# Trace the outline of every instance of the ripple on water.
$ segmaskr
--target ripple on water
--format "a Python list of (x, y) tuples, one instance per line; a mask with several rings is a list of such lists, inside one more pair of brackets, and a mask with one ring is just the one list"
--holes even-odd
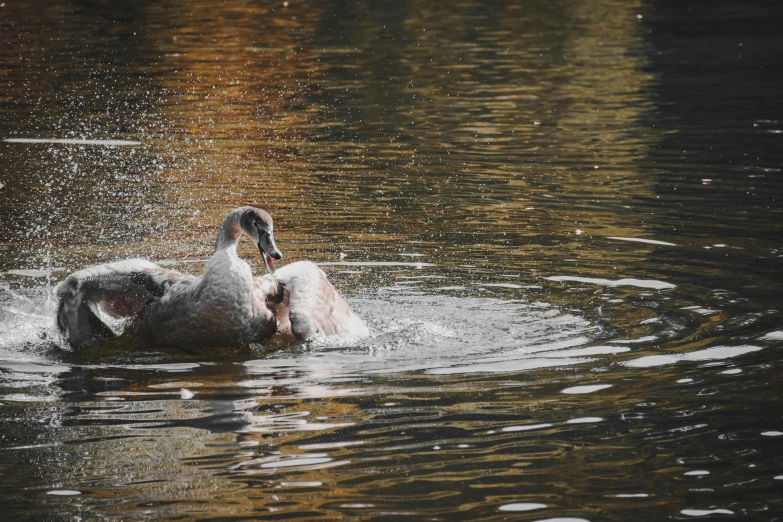
[(534, 522), (590, 522), (589, 520), (581, 518), (567, 517), (554, 517), (556, 518), (539, 519)]
[(362, 439), (357, 441), (345, 441), (326, 443), (321, 443), (305, 444), (297, 446), (301, 449), (311, 450), (320, 449), (333, 449), (366, 444)]
[[(374, 333), (370, 338), (357, 340), (329, 339), (312, 342), (313, 349), (296, 357), (284, 351), (271, 354), (265, 358), (244, 363), (251, 374), (272, 374), (286, 368), (293, 372), (292, 381), (276, 382), (285, 385), (317, 376), (322, 383), (365, 374), (386, 374), (415, 371), (439, 375), (481, 373), (503, 373), (553, 367), (565, 367), (592, 361), (595, 356), (608, 356), (628, 351), (624, 346), (598, 346), (578, 348), (591, 342), (591, 336), (601, 331), (598, 326), (575, 314), (563, 312), (546, 304), (504, 299), (423, 295), (404, 295), (386, 294), (381, 298), (364, 298), (352, 300), (351, 304), (366, 321)], [(254, 379), (242, 384), (257, 387), (274, 385), (273, 379)]]
[[(273, 366), (285, 366), (298, 374), (303, 370), (302, 380), (328, 373), (331, 380), (346, 376), (413, 371), (423, 371), (434, 374), (500, 373), (577, 365), (593, 361), (595, 356), (608, 356), (628, 351), (627, 347), (600, 346), (584, 347), (601, 328), (574, 313), (564, 312), (546, 303), (494, 298), (458, 297), (447, 295), (402, 295), (385, 293), (381, 287), (377, 296), (352, 300), (352, 304), (371, 326), (374, 333), (370, 338), (361, 340), (332, 338), (313, 342), (310, 354), (293, 359), (288, 352), (275, 352), (264, 359), (247, 363), (253, 373), (262, 373)], [(27, 341), (39, 343), (44, 331), (50, 336), (52, 324), (50, 310), (44, 309), (40, 295), (33, 299), (15, 299), (12, 305), (28, 315), (34, 313), (35, 321), (26, 316), (21, 319), (14, 335), (0, 337), (0, 359), (7, 361), (13, 357), (3, 357), (2, 348), (8, 342), (10, 352), (17, 352), (19, 345)], [(128, 361), (132, 364), (114, 364), (112, 368), (147, 371), (186, 372), (197, 370), (201, 363), (167, 362), (140, 364)], [(242, 384), (248, 386), (273, 385), (255, 380)], [(43, 371), (68, 371), (67, 367), (51, 367)], [(19, 354), (30, 365), (30, 353)], [(182, 398), (190, 398), (187, 389)], [(37, 365), (49, 362), (43, 359)]]
[[(606, 341), (609, 343), (622, 344), (628, 344), (645, 343), (654, 341), (658, 339), (655, 335), (648, 335), (650, 336), (645, 336), (635, 339), (620, 339)], [(647, 321), (643, 321), (639, 324), (649, 324), (653, 321), (648, 320)]]
[(662, 281), (654, 280), (645, 280), (630, 278), (626, 278), (615, 280), (597, 278), (570, 276), (553, 276), (545, 278), (552, 281), (564, 281), (579, 282), (609, 287), (628, 286), (661, 290), (668, 289), (674, 289), (676, 285)]
[(587, 394), (602, 390), (607, 389), (613, 386), (612, 384), (599, 384), (597, 385), (588, 385), (571, 387), (561, 390), (561, 393), (568, 394)]
[(685, 509), (680, 512), (683, 514), (689, 516), (697, 517), (710, 515), (715, 514), (722, 514), (733, 515), (734, 513), (733, 511), (726, 509), (718, 508), (720, 509)]
[(605, 346), (595, 346), (591, 347), (565, 350), (554, 352), (548, 352), (541, 354), (549, 358), (579, 357), (601, 355), (607, 355), (623, 353), (630, 351), (630, 348), (625, 347)]
[(608, 239), (630, 242), (636, 242), (650, 244), (654, 245), (671, 246), (676, 246), (675, 244), (663, 241), (650, 239), (625, 237), (609, 236)]
[(147, 364), (125, 365), (114, 366), (122, 369), (137, 370), (156, 371), (173, 372), (171, 373), (185, 372), (196, 369), (201, 366), (199, 363), (161, 363), (157, 364)]
[(546, 508), (548, 506), (546, 504), (538, 503), (512, 503), (503, 505), (498, 508), (501, 511), (507, 511), (516, 512), (529, 511)]
[(681, 361), (694, 361), (717, 360), (731, 358), (757, 351), (762, 349), (762, 347), (750, 345), (743, 345), (741, 346), (718, 346), (692, 352), (672, 354), (647, 356), (624, 362), (623, 364), (629, 367), (636, 368), (646, 368), (674, 364)]
[[(66, 518), (91, 513), (109, 518), (332, 518), (504, 518), (561, 522), (685, 518), (687, 503), (717, 519), (724, 503), (739, 516), (772, 511), (779, 497), (769, 485), (783, 437), (760, 434), (783, 429), (775, 383), (782, 362), (772, 347), (782, 342), (781, 299), (779, 220), (775, 205), (782, 188), (779, 102), (780, 8), (758, 9), (754, 2), (732, 2), (732, 11), (679, 9), (682, 2), (566, 2), (549, 10), (531, 2), (441, 2), (401, 10), (390, 5), (279, 1), (274, 3), (183, 2), (136, 10), (83, 1), (74, 13), (7, 3), (6, 18), (3, 127), (17, 138), (138, 138), (143, 144), (124, 148), (105, 141), (36, 145), (1, 144), (0, 268), (14, 287), (43, 283), (41, 253), (70, 268), (129, 254), (180, 259), (184, 271), (200, 272), (223, 213), (240, 202), (267, 202), (277, 219), (286, 258), (345, 262), (321, 265), (375, 331), (370, 339), (317, 341), (274, 353), (158, 350), (102, 355), (56, 351), (43, 301), (6, 303), (0, 290), (0, 360), (27, 365), (0, 371), (1, 394), (52, 396), (53, 403), (5, 403), (0, 421), (4, 449), (45, 441), (59, 446), (2, 451), (2, 503), (30, 518)], [(754, 342), (768, 348), (748, 379), (717, 374), (724, 368), (630, 370), (615, 361)], [(723, 474), (757, 474), (759, 483), (690, 494), (687, 486), (717, 483)], [(80, 497), (45, 496), (54, 484), (90, 486)], [(143, 28), (136, 36), (106, 27), (115, 14)], [(713, 427), (673, 433), (684, 413)], [(692, 374), (716, 395), (697, 395), (702, 385), (670, 385)], [(682, 477), (702, 462), (716, 475)], [(526, 433), (500, 432), (513, 424), (539, 427)], [(210, 366), (165, 367), (204, 358)], [(751, 440), (715, 441), (715, 431)], [(609, 497), (644, 492), (656, 499)], [(688, 465), (672, 464), (672, 455), (688, 455)], [(732, 248), (702, 250), (717, 239)], [(260, 266), (249, 241), (241, 249)], [(681, 67), (696, 56), (707, 67)], [(548, 508), (521, 511), (546, 499)], [(177, 387), (154, 388), (179, 377)]]
[(535, 430), (547, 428), (554, 426), (549, 423), (543, 423), (541, 424), (528, 425), (512, 426), (505, 427), (500, 431), (507, 432), (514, 432)]
[(260, 464), (260, 468), (279, 468), (300, 467), (317, 465), (332, 462), (333, 459), (328, 457), (320, 457), (308, 458), (299, 458), (269, 462)]
[(577, 418), (566, 421), (567, 424), (576, 424), (593, 423), (602, 422), (604, 419), (600, 417), (584, 417), (582, 418)]

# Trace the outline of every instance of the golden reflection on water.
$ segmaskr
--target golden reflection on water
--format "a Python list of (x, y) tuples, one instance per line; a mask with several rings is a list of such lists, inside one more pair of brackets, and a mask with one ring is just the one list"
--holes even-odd
[[(644, 71), (636, 4), (608, 2), (597, 5), (572, 4), (541, 10), (540, 6), (460, 4), (446, 17), (438, 7), (415, 4), (406, 16), (393, 16), (383, 25), (387, 12), (358, 7), (349, 34), (330, 34), (334, 7), (224, 4), (218, 6), (196, 3), (147, 7), (134, 41), (147, 60), (144, 73), (160, 102), (160, 113), (145, 123), (150, 160), (128, 173), (152, 188), (135, 209), (115, 216), (151, 232), (83, 251), (89, 242), (68, 253), (78, 259), (139, 253), (159, 258), (204, 258), (209, 253), (217, 225), (229, 209), (248, 202), (266, 207), (278, 217), (280, 234), (290, 256), (333, 261), (340, 251), (361, 252), (373, 259), (394, 256), (396, 250), (441, 237), (451, 237), (440, 256), (463, 258), (464, 250), (510, 267), (529, 265), (529, 256), (593, 258), (575, 239), (575, 231), (604, 236), (644, 235), (637, 222), (630, 228), (617, 218), (639, 198), (651, 198), (647, 179), (636, 171), (636, 162), (656, 143), (655, 131), (640, 123), (652, 107), (646, 96), (651, 74)], [(58, 210), (66, 216), (83, 214), (82, 201), (72, 200)]]
[[(289, 259), (335, 260), (340, 252), (373, 260), (395, 259), (400, 249), (431, 255), (444, 267), (477, 258), (513, 271), (534, 256), (539, 260), (563, 254), (562, 242), (579, 227), (588, 234), (639, 235), (623, 227), (614, 209), (649, 189), (633, 165), (656, 140), (639, 122), (651, 108), (645, 93), (651, 78), (636, 50), (642, 47), (634, 4), (485, 5), (465, 1), (444, 12), (443, 6), (415, 3), (404, 16), (363, 5), (352, 7), (353, 23), (332, 34), (335, 15), (347, 6), (214, 3), (186, 2), (145, 7), (130, 38), (145, 60), (141, 70), (150, 93), (160, 98), (159, 112), (127, 134), (144, 140), (143, 162), (129, 162), (128, 176), (142, 178), (148, 189), (124, 211), (101, 221), (105, 227), (130, 220), (147, 233), (104, 242), (90, 235), (51, 252), (69, 265), (139, 253), (162, 259), (204, 259), (209, 255), (217, 226), (230, 208), (249, 203), (264, 206), (278, 218), (279, 241)], [(517, 392), (498, 390), (474, 400), (481, 383), (462, 392), (447, 389), (368, 396), (354, 383), (325, 385), (315, 372), (292, 388), (286, 385), (286, 372), (261, 376), (249, 374), (186, 375), (181, 386), (195, 393), (193, 401), (169, 400), (179, 392), (170, 376), (136, 379), (116, 390), (101, 392), (95, 411), (69, 416), (63, 442), (91, 439), (71, 446), (86, 452), (56, 450), (80, 461), (69, 484), (90, 491), (95, 511), (111, 516), (143, 517), (179, 513), (250, 515), (283, 511), (341, 516), (354, 511), (404, 513), (394, 503), (416, 492), (418, 515), (451, 509), (488, 515), (496, 504), (519, 498), (519, 485), (536, 483), (549, 462), (561, 462), (575, 489), (591, 480), (577, 472), (589, 452), (573, 452), (571, 444), (531, 440), (523, 458), (508, 458), (520, 447), (518, 437), (485, 434), (503, 426), (461, 418), (504, 409)], [(64, 220), (84, 214), (84, 199), (52, 199)], [(276, 459), (310, 455), (316, 464), (287, 468), (263, 467)], [(227, 433), (199, 429), (203, 416), (226, 415)], [(368, 444), (321, 450), (300, 449), (306, 442), (357, 442)], [(540, 411), (554, 400), (527, 396), (525, 411)], [(254, 400), (226, 408), (237, 387)], [(99, 191), (91, 201), (91, 214), (104, 212)], [(490, 497), (465, 495), (464, 483), (475, 491), (492, 490)], [(591, 203), (592, 198), (606, 198), (608, 211)], [(430, 439), (435, 428), (451, 440)], [(91, 118), (71, 107), (69, 117)], [(558, 495), (543, 488), (536, 499)], [(165, 504), (146, 509), (146, 498)], [(322, 486), (282, 487), (290, 482)], [(619, 179), (627, 191), (615, 193)]]
[[(173, 71), (161, 77), (174, 102), (165, 107), (170, 127), (183, 135), (177, 148), (184, 161), (174, 163), (159, 187), (175, 206), (198, 207), (198, 214), (173, 225), (158, 240), (166, 246), (193, 236), (207, 249), (217, 225), (230, 207), (250, 202), (266, 205), (279, 217), (281, 234), (293, 259), (306, 256), (332, 261), (340, 250), (356, 250), (357, 241), (373, 251), (371, 257), (389, 257), (404, 239), (409, 243), (454, 233), (460, 249), (478, 249), (513, 266), (532, 254), (558, 255), (535, 239), (543, 233), (567, 240), (578, 228), (588, 235), (641, 235), (644, 231), (618, 223), (618, 210), (649, 190), (634, 165), (656, 141), (653, 132), (639, 123), (651, 106), (645, 97), (650, 78), (636, 49), (642, 47), (635, 5), (609, 5), (601, 9), (570, 7), (557, 14), (571, 20), (557, 31), (541, 32), (542, 15), (514, 5), (487, 15), (466, 4), (449, 18), (420, 6), (384, 31), (376, 23), (357, 23), (348, 41), (317, 43), (321, 10), (300, 10), (260, 35), (257, 22), (265, 13), (253, 10), (235, 18), (230, 29), (216, 21), (231, 15), (193, 10), (190, 26), (178, 26), (157, 36)], [(506, 242), (481, 237), (508, 233), (534, 237), (510, 250)], [(560, 158), (556, 165), (536, 161), (543, 155)], [(360, 9), (359, 19), (376, 21), (375, 14)], [(591, 256), (573, 243), (574, 255)], [(396, 43), (392, 55), (387, 44), (390, 37)]]
[[(210, 433), (197, 425), (176, 427), (214, 412), (219, 403), (211, 400), (175, 401), (116, 402), (113, 413), (100, 404), (81, 403), (82, 415), (69, 415), (68, 422), (93, 420), (87, 441), (73, 426), (62, 433), (77, 444), (56, 449), (80, 460), (66, 484), (89, 495), (94, 509), (106, 516), (157, 517), (190, 513), (239, 516), (282, 511), (300, 516), (345, 516), (346, 504), (366, 504), (363, 514), (434, 515), (451, 512), (483, 517), (491, 516), (499, 505), (514, 501), (535, 501), (552, 504), (565, 514), (572, 510), (590, 518), (600, 515), (615, 494), (650, 490), (646, 474), (659, 473), (662, 481), (673, 481), (683, 468), (667, 465), (677, 456), (677, 441), (691, 436), (685, 432), (652, 431), (644, 416), (663, 414), (638, 401), (638, 393), (650, 398), (650, 389), (635, 386), (633, 374), (620, 392), (602, 392), (601, 401), (613, 402), (612, 420), (599, 417), (585, 424), (565, 424), (570, 419), (590, 417), (605, 407), (592, 396), (563, 396), (557, 392), (569, 383), (554, 374), (542, 374), (539, 380), (502, 380), (489, 388), (484, 381), (443, 383), (441, 389), (396, 390), (394, 394), (383, 394), (383, 380), (373, 395), (300, 401), (282, 396), (261, 400), (234, 401), (239, 411), (246, 411), (256, 422), (225, 433)], [(653, 495), (640, 506), (665, 508), (670, 499)], [(271, 418), (289, 428), (268, 431), (253, 429)], [(531, 431), (502, 431), (506, 428), (542, 423), (554, 424)], [(344, 426), (332, 429), (296, 423), (338, 421)], [(667, 386), (655, 391), (660, 400), (674, 399), (676, 393)], [(650, 436), (655, 443), (639, 448), (637, 436)], [(672, 382), (674, 375), (664, 369), (661, 381)], [(549, 482), (554, 477), (567, 477), (567, 483)], [(700, 437), (715, 436), (717, 431), (708, 429)], [(165, 427), (168, 419), (176, 426)]]
[[(0, 358), (30, 357), (50, 372), (3, 366), (5, 410), (17, 416), (5, 436), (28, 443), (27, 427), (44, 425), (46, 441), (8, 450), (6, 487), (23, 469), (36, 477), (25, 485), (25, 513), (60, 509), (65, 515), (131, 518), (231, 516), (308, 518), (435, 516), (490, 520), (505, 503), (546, 503), (546, 515), (599, 518), (608, 512), (627, 520), (649, 507), (671, 516), (689, 493), (682, 477), (680, 442), (711, 448), (719, 435), (744, 436), (737, 425), (702, 426), (705, 407), (692, 407), (683, 397), (716, 397), (711, 407), (721, 407), (724, 374), (700, 367), (693, 388), (675, 387), (681, 375), (673, 368), (631, 371), (621, 364), (639, 353), (602, 348), (615, 359), (568, 359), (535, 371), (504, 373), (504, 368), (531, 359), (531, 345), (617, 337), (609, 343), (648, 337), (639, 351), (694, 350), (717, 344), (734, 320), (725, 313), (687, 310), (696, 297), (687, 294), (554, 284), (542, 277), (566, 274), (604, 278), (661, 278), (675, 270), (657, 246), (611, 242), (607, 237), (664, 237), (673, 222), (653, 220), (658, 168), (647, 159), (667, 135), (645, 122), (656, 112), (640, 2), (602, 2), (405, 4), (179, 2), (125, 7), (6, 5), (3, 26), (24, 28), (2, 55), (10, 85), (1, 98), (3, 136), (111, 138), (141, 140), (142, 146), (102, 148), (2, 143), (5, 188), (0, 195), (0, 265), (6, 269), (54, 267), (54, 278), (85, 264), (141, 254), (196, 273), (211, 253), (216, 229), (228, 210), (243, 203), (264, 206), (275, 216), (278, 241), (288, 260), (421, 261), (427, 265), (326, 266), (346, 294), (377, 292), (373, 320), (399, 328), (397, 345), (382, 337), (365, 347), (321, 346), (279, 354), (144, 352), (129, 356), (112, 352), (50, 355), (38, 340)], [(394, 357), (387, 354), (425, 349), (430, 318), (453, 351)], [(48, 499), (40, 488), (83, 489), (82, 503)], [(449, 296), (501, 296), (449, 312)], [(614, 386), (588, 395), (563, 395), (562, 389), (587, 383)], [(760, 302), (735, 321), (751, 324), (764, 310)], [(612, 495), (650, 493), (630, 507)], [(726, 458), (741, 450), (727, 442), (714, 452)], [(502, 331), (465, 336), (461, 325)], [(155, 365), (160, 361), (193, 362), (192, 368)], [(388, 361), (430, 374), (382, 367)], [(479, 310), (500, 307), (495, 323)], [(710, 274), (732, 267), (705, 263)], [(756, 408), (774, 401), (767, 393)], [(256, 259), (250, 244), (242, 252)]]

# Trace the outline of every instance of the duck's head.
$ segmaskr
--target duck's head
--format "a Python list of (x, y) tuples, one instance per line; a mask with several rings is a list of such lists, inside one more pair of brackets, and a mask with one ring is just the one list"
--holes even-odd
[(282, 254), (276, 246), (273, 234), (273, 221), (270, 215), (266, 211), (252, 207), (246, 207), (243, 211), (240, 217), (239, 222), (243, 232), (252, 238), (261, 253), (265, 266), (270, 274), (274, 274), (275, 270), (273, 260), (281, 260)]

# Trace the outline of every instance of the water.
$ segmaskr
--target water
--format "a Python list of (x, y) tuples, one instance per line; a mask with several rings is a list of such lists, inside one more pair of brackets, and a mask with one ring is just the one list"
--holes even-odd
[[(781, 54), (781, 7), (751, 2), (698, 6), (660, 0), (643, 3), (606, 1), (548, 3), (461, 2), (456, 4), (304, 2), (242, 4), (190, 2), (121, 6), (7, 2), (1, 9), (3, 84), (0, 106), (0, 327), (0, 501), (6, 513), (25, 519), (516, 519), (645, 520), (707, 518), (773, 520), (783, 514), (780, 397), (783, 291)], [(271, 351), (149, 349), (129, 354), (120, 347), (74, 353), (60, 348), (52, 324), (50, 289), (69, 272), (89, 264), (141, 255), (178, 270), (200, 273), (224, 214), (243, 203), (261, 205), (275, 216), (277, 241), (287, 260), (318, 261), (374, 332), (367, 341), (331, 340)], [(262, 264), (249, 241), (240, 250), (259, 272)]]

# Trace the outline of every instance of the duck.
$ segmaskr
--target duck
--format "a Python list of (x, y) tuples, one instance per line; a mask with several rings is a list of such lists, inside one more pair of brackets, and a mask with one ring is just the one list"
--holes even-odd
[[(283, 258), (274, 238), (274, 223), (269, 213), (259, 208), (247, 206), (231, 210), (219, 228), (214, 251), (200, 277), (163, 268), (146, 259), (136, 258), (90, 266), (70, 274), (55, 287), (56, 324), (63, 342), (74, 349), (96, 346), (119, 337), (131, 338), (145, 344), (193, 348), (215, 346), (243, 346), (264, 345), (269, 342), (288, 343), (330, 336), (364, 337), (370, 334), (368, 328), (331, 283), (324, 272), (312, 261), (299, 261), (276, 269), (275, 262)], [(255, 277), (250, 265), (237, 254), (237, 247), (243, 236), (249, 237), (259, 249), (267, 274)]]

